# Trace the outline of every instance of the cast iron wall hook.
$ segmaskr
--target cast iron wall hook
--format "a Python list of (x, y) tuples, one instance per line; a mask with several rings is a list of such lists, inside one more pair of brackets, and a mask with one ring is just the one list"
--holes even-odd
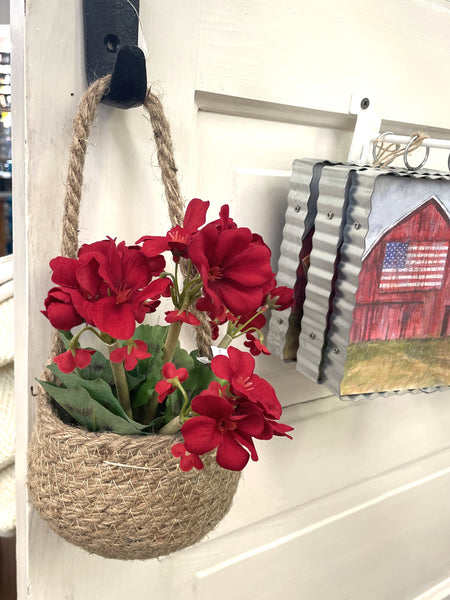
[(83, 0), (83, 9), (86, 75), (89, 84), (101, 77), (111, 74), (110, 92), (103, 97), (102, 102), (112, 106), (124, 109), (139, 106), (143, 103), (146, 94), (147, 84), (145, 57), (141, 49), (137, 46), (139, 25), (139, 0)]

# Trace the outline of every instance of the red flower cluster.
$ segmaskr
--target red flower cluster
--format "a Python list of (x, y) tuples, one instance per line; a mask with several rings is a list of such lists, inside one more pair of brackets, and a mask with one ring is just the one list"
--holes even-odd
[[(176, 263), (181, 257), (190, 259), (200, 275), (203, 293), (197, 299), (196, 308), (207, 313), (211, 324), (213, 339), (218, 336), (218, 326), (229, 321), (236, 321), (241, 333), (248, 333), (246, 344), (254, 355), (269, 351), (251, 333), (265, 326), (265, 318), (262, 314), (268, 307), (283, 311), (293, 303), (293, 291), (285, 287), (277, 287), (270, 263), (271, 252), (259, 235), (253, 233), (247, 228), (239, 228), (229, 216), (229, 207), (225, 204), (220, 211), (220, 218), (204, 226), (209, 203), (194, 198), (188, 205), (183, 225), (174, 227), (163, 237), (143, 236), (137, 243), (143, 243), (142, 250), (148, 257), (152, 257), (163, 251), (170, 250)], [(200, 324), (196, 317), (185, 310), (166, 312), (166, 322), (182, 321), (194, 325)], [(248, 320), (248, 327), (243, 326)]]
[(248, 228), (239, 228), (228, 218), (228, 206), (223, 206), (221, 212), (221, 219), (207, 225), (196, 234), (189, 247), (189, 256), (202, 278), (204, 294), (211, 299), (216, 311), (225, 308), (234, 315), (239, 315), (255, 311), (261, 306), (266, 295), (276, 285), (270, 262), (271, 253), (260, 236), (253, 234)]
[(114, 239), (108, 238), (107, 240), (84, 245), (80, 248), (77, 259), (58, 257), (49, 262), (53, 271), (52, 280), (57, 286), (50, 290), (46, 299), (43, 313), (57, 329), (68, 330), (83, 322), (96, 327), (113, 338), (126, 340), (132, 337), (137, 323), (142, 323), (146, 314), (155, 310), (159, 304), (159, 297), (168, 294), (169, 279), (153, 279), (164, 270), (165, 261), (162, 256), (147, 257), (139, 246), (126, 246), (123, 241), (117, 245)]
[[(282, 408), (271, 385), (265, 380), (254, 374), (254, 359), (250, 355), (230, 346), (227, 356), (217, 356), (212, 360), (211, 367), (216, 376), (228, 380), (228, 385), (221, 385), (217, 382), (212, 382), (207, 389), (192, 400), (192, 410), (199, 415), (187, 420), (182, 427), (185, 450), (196, 456), (209, 452), (217, 448), (216, 462), (224, 468), (232, 470), (242, 470), (246, 465), (250, 457), (254, 460), (258, 460), (256, 449), (252, 438), (264, 440), (271, 439), (274, 435), (291, 437), (286, 433), (294, 428), (277, 422), (281, 415)], [(193, 458), (191, 466), (196, 466)]]

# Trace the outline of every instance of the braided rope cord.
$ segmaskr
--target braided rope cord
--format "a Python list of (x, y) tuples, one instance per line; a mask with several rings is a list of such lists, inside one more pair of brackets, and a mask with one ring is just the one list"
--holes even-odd
[[(108, 89), (110, 79), (109, 75), (94, 82), (85, 92), (81, 98), (73, 122), (73, 129), (64, 203), (62, 229), (61, 256), (76, 258), (78, 247), (79, 218), (82, 190), (84, 166), (91, 128), (97, 114), (98, 105)], [(157, 149), (157, 156), (167, 201), (170, 220), (173, 226), (182, 225), (184, 214), (184, 204), (177, 177), (177, 169), (175, 161), (169, 123), (165, 115), (161, 101), (149, 89), (143, 104), (149, 116)], [(202, 323), (197, 329), (197, 344), (200, 355), (211, 357), (211, 331), (205, 314), (194, 311)], [(52, 354), (60, 352), (60, 344), (56, 335), (52, 347)], [(185, 265), (182, 265), (183, 274), (186, 274)]]

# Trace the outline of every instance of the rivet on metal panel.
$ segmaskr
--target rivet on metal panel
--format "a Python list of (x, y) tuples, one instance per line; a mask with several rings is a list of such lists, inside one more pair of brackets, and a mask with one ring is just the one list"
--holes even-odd
[(360, 223), (355, 221), (353, 225), (354, 229), (357, 230), (361, 227)]
[(279, 325), (283, 324), (283, 320), (282, 318), (278, 318), (277, 320)]
[(316, 334), (313, 332), (310, 333), (310, 337), (313, 341), (316, 337)]
[(331, 211), (330, 210), (327, 214), (327, 218), (330, 219), (332, 219), (334, 217), (334, 213)]
[(296, 204), (294, 209), (296, 213), (300, 212), (301, 208), (300, 205)]
[(333, 353), (335, 354), (339, 354), (339, 348), (335, 346), (334, 348), (333, 346)]

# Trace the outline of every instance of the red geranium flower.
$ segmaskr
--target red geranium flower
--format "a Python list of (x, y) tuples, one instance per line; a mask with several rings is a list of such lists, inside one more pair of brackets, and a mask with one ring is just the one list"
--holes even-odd
[(247, 333), (246, 336), (247, 341), (244, 342), (244, 346), (248, 347), (250, 352), (253, 356), (257, 356), (262, 353), (267, 354), (265, 355), (270, 355), (270, 351), (262, 344), (261, 340), (250, 333)]
[(184, 382), (188, 377), (188, 372), (186, 368), (175, 369), (177, 368), (173, 363), (169, 362), (162, 367), (162, 374), (164, 378), (155, 385), (155, 390), (158, 394), (158, 402), (163, 402), (167, 396), (174, 392), (176, 388), (173, 384), (176, 381), (180, 383)]
[(196, 326), (201, 324), (200, 320), (191, 312), (185, 311), (172, 310), (165, 313), (166, 315), (165, 319), (167, 323), (171, 323), (179, 321)]
[(270, 293), (267, 303), (268, 307), (276, 310), (281, 311), (285, 310), (289, 308), (293, 305), (294, 298), (294, 294), (293, 289), (285, 286), (275, 287)]
[(186, 209), (183, 222), (183, 226), (177, 225), (172, 228), (165, 236), (143, 236), (136, 243), (143, 243), (142, 251), (148, 256), (152, 256), (166, 250), (171, 250), (175, 262), (179, 261), (180, 257), (187, 258), (187, 248), (192, 238), (201, 226), (205, 223), (207, 210), (209, 206), (209, 201), (203, 201), (197, 198), (193, 198), (189, 203)]
[(73, 327), (82, 323), (83, 319), (76, 311), (72, 303), (71, 296), (61, 288), (55, 287), (50, 289), (44, 303), (46, 310), (41, 311), (49, 320), (53, 327), (60, 330), (68, 331)]
[(91, 350), (78, 348), (75, 351), (69, 350), (59, 355), (55, 356), (54, 361), (63, 373), (71, 373), (76, 367), (83, 369), (89, 365), (91, 361), (91, 357), (95, 352), (95, 350)]
[(251, 455), (252, 460), (259, 460), (252, 438), (262, 433), (264, 429), (264, 420), (261, 414), (254, 412), (247, 414), (234, 414), (234, 406), (225, 396), (226, 390), (215, 385), (210, 387), (192, 400), (192, 410), (201, 415), (192, 418), (184, 423), (181, 430), (184, 438), (184, 445), (188, 451), (198, 455), (203, 454), (217, 448), (216, 460), (219, 465), (226, 469), (238, 471), (244, 469)]
[(224, 229), (211, 222), (198, 232), (190, 244), (188, 253), (190, 258), (200, 274), (205, 291), (214, 303), (222, 304), (235, 315), (256, 311), (261, 305), (267, 293), (273, 286), (274, 277), (270, 264), (271, 253), (260, 237), (253, 235), (248, 228), (240, 228)]
[(210, 319), (212, 321), (219, 325), (224, 323), (229, 320), (236, 320), (236, 317), (230, 312), (220, 303), (214, 303), (208, 295), (204, 295), (197, 300), (196, 305), (197, 310), (204, 312), (206, 312)]
[(124, 362), (125, 370), (133, 370), (137, 364), (137, 361), (151, 357), (151, 353), (148, 352), (147, 344), (141, 340), (134, 340), (131, 344), (118, 348), (111, 352), (110, 356), (110, 360), (115, 363)]
[(78, 252), (78, 259), (68, 259), (60, 256), (52, 260), (50, 264), (53, 270), (52, 280), (60, 286), (62, 291), (70, 296), (74, 309), (86, 323), (98, 327), (101, 331), (119, 339), (130, 339), (134, 333), (136, 322), (142, 323), (146, 314), (155, 310), (159, 303), (159, 297), (167, 293), (167, 289), (172, 283), (167, 279), (151, 279), (162, 272), (165, 262), (163, 256), (149, 257), (145, 256), (139, 247), (134, 246), (128, 247), (122, 242), (117, 245), (112, 238), (106, 240), (83, 245)]
[(202, 461), (198, 455), (190, 453), (188, 453), (183, 443), (178, 443), (173, 445), (171, 451), (173, 456), (180, 459), (180, 469), (185, 472), (189, 471), (194, 467), (199, 470), (203, 469), (204, 465)]
[(232, 347), (228, 347), (228, 356), (222, 355), (214, 357), (211, 363), (211, 367), (215, 375), (220, 378), (227, 380), (230, 384), (230, 391), (237, 396), (248, 400), (261, 407), (267, 416), (274, 419), (279, 419), (282, 412), (282, 408), (279, 402), (274, 389), (267, 381), (254, 373), (255, 361), (253, 357), (249, 354)]

